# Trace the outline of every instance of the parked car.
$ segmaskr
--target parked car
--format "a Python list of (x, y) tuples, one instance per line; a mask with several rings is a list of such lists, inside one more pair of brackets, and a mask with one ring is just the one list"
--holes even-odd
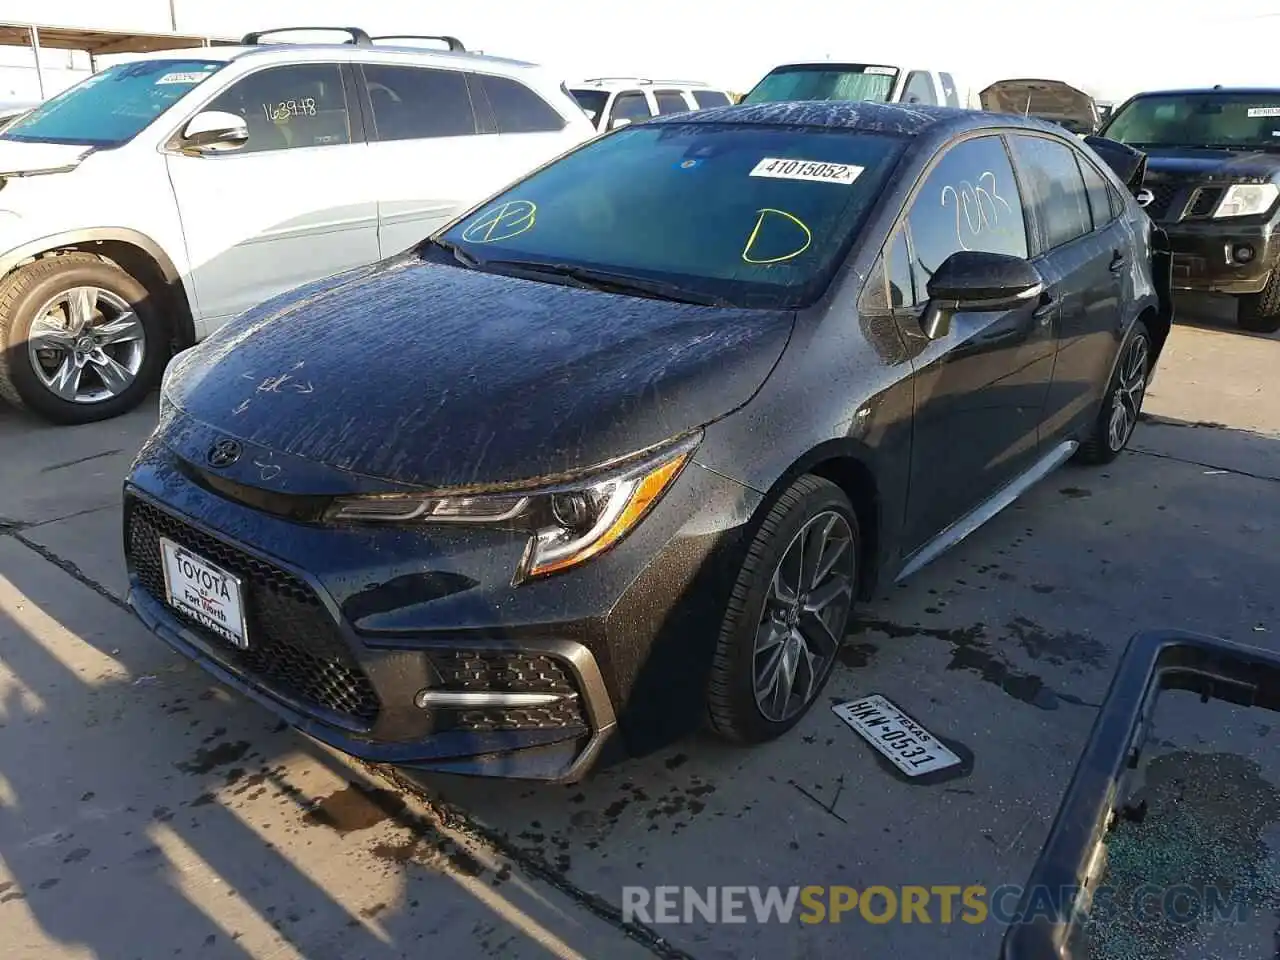
[(595, 134), (562, 84), (533, 65), (467, 53), (450, 37), (451, 51), (385, 44), (356, 29), (351, 44), (266, 42), (266, 34), (249, 34), (241, 45), (168, 51), (106, 68), (35, 109), (0, 134), (0, 396), (58, 423), (82, 423), (115, 416), (136, 406), (156, 385), (171, 353), (198, 341), (239, 312), (288, 289), (402, 251), (506, 183)]
[(1247, 331), (1270, 333), (1280, 330), (1280, 137), (1280, 88), (1181, 90), (1141, 93), (1121, 104), (1099, 134), (1133, 146), (1147, 155), (1145, 210), (1168, 234), (1174, 253), (1174, 283), (1177, 288), (1234, 295), (1238, 303), (1238, 324)]
[(774, 68), (740, 101), (745, 104), (807, 100), (864, 101), (962, 107), (970, 107), (968, 90), (959, 89), (951, 73), (927, 69), (875, 64), (818, 61), (784, 64)]
[(1035, 117), (1055, 123), (1080, 136), (1092, 135), (1097, 131), (1100, 121), (1096, 104), (1090, 95), (1061, 81), (1040, 79), (1009, 79), (996, 82), (983, 89), (979, 95), (982, 109), (998, 113), (1011, 113)]
[(633, 125), (598, 138), (496, 194), (411, 251), (263, 303), (172, 363), (163, 386), (161, 419), (126, 479), (123, 523), (133, 609), (164, 641), (318, 739), (367, 759), (465, 773), (576, 779), (611, 745), (642, 754), (705, 718), (725, 738), (755, 743), (785, 734), (813, 704), (829, 676), (855, 600), (918, 570), (1071, 457), (1106, 464), (1127, 445), (1170, 324), (1169, 299), (1152, 267), (1154, 226), (1095, 152), (1057, 126), (1012, 116), (917, 106), (790, 103), (717, 108)]
[(655, 116), (692, 111), (731, 104), (731, 98), (728, 92), (697, 81), (657, 81), (639, 78), (597, 78), (583, 81), (570, 87), (571, 93), (598, 131), (604, 131)]

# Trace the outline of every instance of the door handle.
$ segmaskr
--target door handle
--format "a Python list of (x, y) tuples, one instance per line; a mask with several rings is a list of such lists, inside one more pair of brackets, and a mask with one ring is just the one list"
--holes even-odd
[(1120, 272), (1127, 263), (1127, 258), (1122, 251), (1115, 250), (1109, 265), (1109, 269), (1114, 273)]
[(1042, 325), (1049, 324), (1059, 305), (1058, 299), (1051, 294), (1047, 292), (1041, 295), (1039, 305), (1033, 313), (1033, 318)]

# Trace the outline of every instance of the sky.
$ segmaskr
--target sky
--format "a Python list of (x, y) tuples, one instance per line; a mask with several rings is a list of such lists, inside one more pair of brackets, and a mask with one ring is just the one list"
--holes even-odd
[[(853, 0), (633, 0), (625, 5), (598, 0), (467, 0), (448, 4), (426, 0), (171, 0), (178, 31), (235, 37), (254, 29), (295, 24), (357, 25), (372, 33), (456, 34), (470, 48), (542, 63), (569, 81), (599, 75), (697, 79), (745, 92), (773, 65), (795, 59), (836, 59), (883, 62), (951, 71), (961, 86), (976, 90), (997, 79), (1020, 76), (1063, 79), (1104, 99), (1120, 99), (1139, 90), (1175, 86), (1260, 83), (1280, 85), (1280, 69), (1273, 68), (1274, 40), (1280, 24), (1280, 0), (1261, 0), (1220, 16), (1205, 16), (1214, 6), (1201, 0), (1077, 0), (1055, 4), (986, 0), (947, 3), (936, 0), (860, 2)], [(170, 30), (170, 0), (3, 0), (4, 21), (154, 31)], [(30, 51), (11, 51), (2, 63), (29, 63)]]

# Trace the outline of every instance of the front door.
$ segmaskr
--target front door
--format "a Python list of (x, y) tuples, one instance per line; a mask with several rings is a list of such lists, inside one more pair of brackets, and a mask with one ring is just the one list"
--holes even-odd
[(204, 336), (235, 314), (296, 286), (378, 259), (376, 184), (367, 171), (368, 148), (355, 113), (348, 110), (348, 71), (336, 64), (295, 64), (266, 68), (239, 79), (202, 109), (235, 113), (245, 118), (250, 138), (243, 148), (202, 157), (168, 153), (167, 166), (183, 227), (199, 314), (198, 336)]
[[(909, 551), (922, 545), (1030, 466), (1038, 450), (1038, 433), (1052, 371), (1056, 345), (1050, 306), (1036, 301), (1012, 310), (966, 311), (954, 315), (949, 333), (932, 342), (923, 335), (919, 324), (928, 300), (927, 279), (953, 252), (971, 250), (1027, 257), (1028, 247), (1022, 199), (1002, 137), (990, 135), (962, 141), (946, 150), (912, 200), (902, 239), (895, 238), (889, 269), (894, 286), (903, 290), (898, 323), (914, 357), (914, 419), (911, 471), (905, 527)], [(909, 256), (910, 269), (897, 261)]]

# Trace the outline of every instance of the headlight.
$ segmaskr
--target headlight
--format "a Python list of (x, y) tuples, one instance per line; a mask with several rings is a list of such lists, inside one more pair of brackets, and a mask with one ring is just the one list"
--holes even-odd
[(700, 434), (605, 465), (579, 479), (563, 484), (500, 493), (466, 494), (380, 495), (336, 498), (328, 514), (331, 520), (370, 523), (479, 524), (527, 531), (531, 537), (515, 582), (563, 571), (587, 561), (614, 546), (634, 529), (678, 476), (701, 439)]
[(1227, 189), (1214, 214), (1215, 218), (1235, 217), (1262, 214), (1268, 211), (1280, 195), (1280, 189), (1276, 184), (1236, 184)]

